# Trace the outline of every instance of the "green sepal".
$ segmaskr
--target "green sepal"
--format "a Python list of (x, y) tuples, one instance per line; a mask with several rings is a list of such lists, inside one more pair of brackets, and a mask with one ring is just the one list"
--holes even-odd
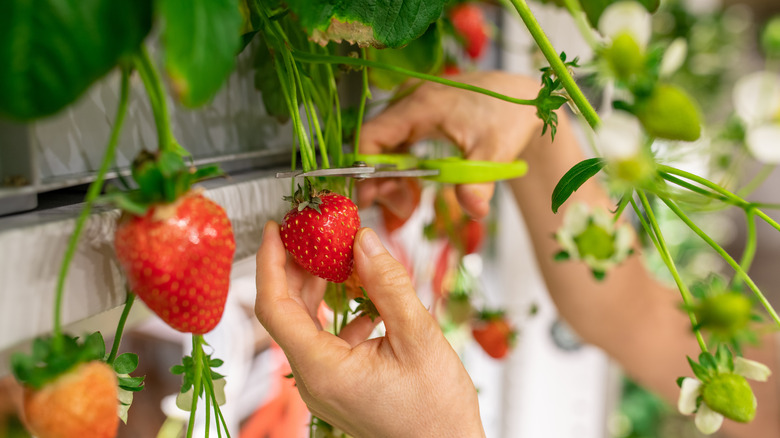
[(702, 352), (699, 356), (699, 363), (704, 367), (710, 370), (716, 371), (718, 368), (717, 362), (712, 354), (708, 352)]
[(602, 281), (604, 280), (606, 276), (606, 272), (605, 271), (593, 270), (591, 271), (594, 278), (598, 281)]
[(724, 344), (720, 344), (717, 349), (716, 354), (714, 358), (716, 362), (718, 371), (723, 372), (733, 372), (734, 368), (733, 357), (731, 352)]
[(33, 341), (31, 354), (15, 353), (11, 358), (11, 369), (17, 380), (27, 386), (37, 389), (81, 363), (104, 360), (105, 354), (105, 345), (102, 336), (98, 331), (89, 335), (80, 342), (79, 338), (66, 335), (58, 337), (43, 337), (37, 338)]
[(710, 379), (710, 374), (708, 370), (698, 363), (689, 357), (687, 357), (690, 366), (695, 375), (700, 381), (705, 382)]
[(359, 316), (367, 316), (371, 319), (372, 323), (376, 318), (380, 316), (378, 311), (374, 304), (367, 295), (365, 289), (361, 287), (361, 289), (363, 292), (363, 297), (356, 298), (355, 301), (358, 305), (353, 312), (353, 314), (357, 314)]
[(558, 252), (553, 257), (554, 261), (566, 261), (571, 259), (570, 253), (569, 255), (568, 251), (562, 250)]
[(676, 383), (678, 387), (682, 387), (682, 384), (686, 377), (679, 377), (676, 379)]

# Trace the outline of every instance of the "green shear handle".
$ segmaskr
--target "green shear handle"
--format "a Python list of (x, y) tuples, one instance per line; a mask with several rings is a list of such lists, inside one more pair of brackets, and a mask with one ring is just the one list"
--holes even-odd
[[(409, 154), (357, 154), (356, 159), (379, 169), (383, 167), (401, 171), (406, 170), (437, 170), (439, 174), (422, 177), (429, 180), (445, 183), (460, 184), (480, 183), (511, 179), (523, 176), (527, 171), (528, 167), (526, 161), (520, 160), (505, 163), (486, 161), (469, 160), (457, 157), (451, 157), (436, 159), (421, 159)], [(376, 177), (382, 172), (378, 171)]]

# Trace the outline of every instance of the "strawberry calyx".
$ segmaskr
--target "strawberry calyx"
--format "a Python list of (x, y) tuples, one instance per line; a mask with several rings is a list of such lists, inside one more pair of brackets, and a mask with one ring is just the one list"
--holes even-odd
[(363, 297), (359, 297), (354, 300), (358, 305), (352, 313), (361, 317), (366, 316), (370, 318), (372, 322), (378, 317), (380, 316), (378, 311), (376, 307), (367, 294), (364, 288), (360, 287), (363, 292)]
[(11, 365), (12, 371), (17, 380), (27, 386), (35, 389), (39, 389), (49, 382), (54, 380), (59, 376), (70, 370), (79, 364), (96, 360), (103, 360), (105, 356), (105, 346), (102, 335), (98, 332), (91, 334), (82, 340), (76, 337), (65, 335), (54, 337), (49, 336), (36, 338), (32, 344), (32, 350), (30, 354), (18, 353), (14, 354), (11, 359)]
[[(104, 340), (100, 332), (95, 332), (82, 339), (64, 334), (59, 336), (37, 337), (32, 344), (31, 354), (17, 353), (11, 357), (11, 366), (13, 374), (18, 381), (28, 387), (38, 390), (74, 368), (80, 364), (95, 361), (106, 361), (106, 350)], [(136, 370), (138, 363), (138, 355), (131, 353), (125, 353), (116, 357), (110, 364), (118, 376), (119, 389), (135, 393), (143, 389), (143, 377), (129, 377), (130, 373)]]
[(113, 191), (108, 193), (105, 198), (123, 210), (142, 217), (153, 204), (171, 204), (188, 192), (195, 182), (224, 175), (217, 165), (210, 165), (199, 168), (186, 164), (182, 155), (176, 152), (163, 150), (155, 153), (143, 150), (136, 157), (132, 165), (132, 176), (137, 186), (136, 190), (124, 191)]
[(312, 188), (311, 182), (307, 179), (304, 186), (298, 185), (298, 186), (295, 192), (292, 196), (284, 196), (283, 200), (291, 202), (293, 208), (297, 208), (299, 212), (308, 207), (313, 209), (321, 214), (320, 207), (322, 200), (321, 196), (331, 193), (329, 190), (322, 190), (318, 191)]

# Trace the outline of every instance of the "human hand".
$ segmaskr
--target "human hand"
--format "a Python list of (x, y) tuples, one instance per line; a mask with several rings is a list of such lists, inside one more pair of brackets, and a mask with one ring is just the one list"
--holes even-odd
[(364, 228), (357, 233), (354, 248), (355, 269), (386, 326), (386, 336), (365, 340), (374, 325), (367, 317), (357, 318), (345, 327), (338, 337), (321, 330), (316, 321), (316, 311), (325, 291), (325, 282), (307, 273), (286, 256), (276, 223), (270, 221), (265, 227), (263, 241), (257, 255), (257, 297), (255, 311), (258, 318), (288, 357), (299, 392), (313, 414), (355, 437), (484, 437), (475, 387), (455, 352), (444, 337), (437, 323), (418, 299), (404, 268), (390, 256), (373, 231)]
[[(359, 148), (361, 152), (370, 154), (397, 151), (423, 139), (447, 139), (459, 148), (467, 159), (507, 162), (517, 159), (534, 137), (540, 137), (543, 125), (534, 106), (520, 105), (499, 100), (492, 97), (431, 82), (423, 82), (407, 96), (393, 104), (375, 118), (365, 123), (362, 128)], [(489, 89), (513, 97), (533, 99), (537, 94), (540, 87), (538, 80), (500, 72), (477, 72), (452, 77), (457, 81)], [(382, 180), (367, 180), (358, 185), (358, 199), (361, 207), (376, 201), (389, 207), (398, 217), (408, 217), (415, 207), (410, 197), (404, 195), (405, 187), (395, 179)], [(457, 185), (456, 194), (465, 212), (477, 220), (489, 212), (489, 202), (494, 190), (494, 183)]]

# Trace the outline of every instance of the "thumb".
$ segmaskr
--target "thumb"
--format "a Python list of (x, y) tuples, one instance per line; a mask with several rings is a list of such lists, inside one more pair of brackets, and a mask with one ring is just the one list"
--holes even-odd
[(419, 345), (429, 338), (431, 331), (439, 329), (429, 312), (422, 304), (416, 294), (405, 268), (391, 256), (382, 244), (374, 231), (368, 228), (363, 228), (357, 233), (354, 251), (355, 267), (362, 282), (365, 286), (368, 297), (372, 300), (384, 322), (387, 330), (387, 337), (394, 350)]

